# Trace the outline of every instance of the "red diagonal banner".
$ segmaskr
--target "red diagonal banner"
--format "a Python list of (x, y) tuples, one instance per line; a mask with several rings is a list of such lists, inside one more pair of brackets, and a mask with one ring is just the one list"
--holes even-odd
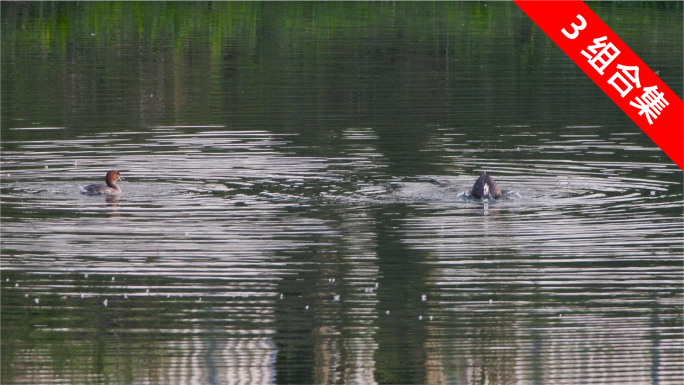
[(626, 114), (681, 168), (684, 169), (684, 113), (682, 100), (613, 33), (583, 1), (535, 1), (513, 0)]

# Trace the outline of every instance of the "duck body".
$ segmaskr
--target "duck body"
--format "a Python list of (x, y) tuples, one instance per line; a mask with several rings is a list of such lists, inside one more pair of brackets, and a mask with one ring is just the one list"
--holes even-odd
[(86, 195), (92, 196), (99, 195), (106, 195), (110, 196), (114, 195), (118, 195), (122, 192), (120, 188), (115, 182), (121, 179), (119, 171), (114, 170), (108, 172), (105, 177), (106, 185), (98, 184), (92, 184), (82, 188), (81, 194)]
[(493, 179), (483, 171), (480, 176), (475, 183), (471, 191), (471, 195), (478, 199), (481, 199), (485, 197), (490, 197), (494, 199), (500, 198), (502, 194), (497, 184)]

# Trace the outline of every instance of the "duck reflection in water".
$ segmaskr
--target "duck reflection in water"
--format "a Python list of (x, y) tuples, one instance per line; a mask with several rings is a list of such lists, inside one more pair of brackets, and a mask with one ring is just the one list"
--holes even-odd
[(471, 193), (471, 195), (478, 199), (489, 197), (496, 199), (500, 198), (502, 194), (496, 182), (488, 175), (483, 171), (473, 186)]

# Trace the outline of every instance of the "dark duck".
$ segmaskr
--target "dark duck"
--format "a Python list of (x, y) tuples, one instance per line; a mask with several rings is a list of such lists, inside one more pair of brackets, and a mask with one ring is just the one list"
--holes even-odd
[(471, 193), (471, 195), (478, 199), (481, 199), (485, 197), (490, 197), (494, 199), (500, 198), (502, 194), (496, 182), (488, 175), (483, 171), (473, 186)]

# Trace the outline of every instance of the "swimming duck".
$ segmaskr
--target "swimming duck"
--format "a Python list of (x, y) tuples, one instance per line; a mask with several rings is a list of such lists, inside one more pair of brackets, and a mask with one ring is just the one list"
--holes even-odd
[(121, 194), (121, 189), (115, 182), (121, 179), (119, 172), (120, 171), (114, 170), (107, 172), (105, 179), (107, 185), (96, 184), (92, 184), (85, 187), (81, 189), (81, 194), (86, 195), (94, 196), (95, 195), (117, 195)]
[(488, 175), (483, 171), (473, 186), (471, 193), (471, 195), (478, 199), (489, 196), (494, 199), (498, 199), (502, 195), (500, 190), (496, 182)]

